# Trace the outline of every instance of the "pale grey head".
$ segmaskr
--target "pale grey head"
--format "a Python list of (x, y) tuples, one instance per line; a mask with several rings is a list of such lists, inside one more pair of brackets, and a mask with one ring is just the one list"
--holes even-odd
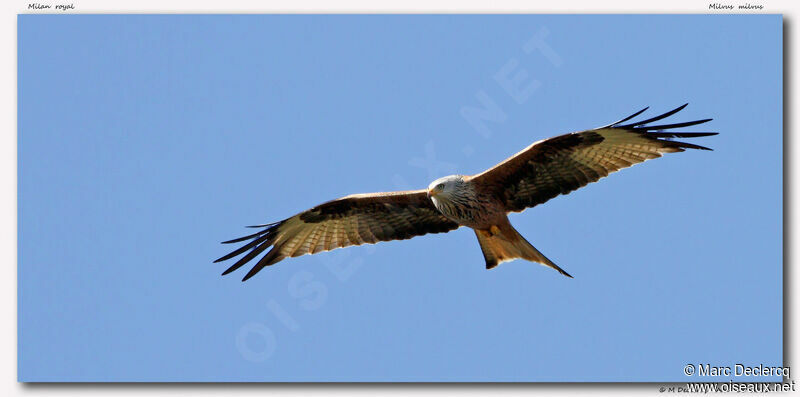
[(474, 199), (474, 191), (463, 175), (451, 175), (434, 180), (428, 187), (428, 196), (439, 210), (446, 215), (455, 216), (458, 211), (453, 207), (459, 207), (467, 204), (469, 200)]
[(456, 195), (458, 190), (463, 189), (464, 181), (463, 176), (459, 175), (450, 175), (437, 179), (429, 184), (428, 189), (428, 196), (432, 198), (434, 201), (438, 198), (446, 199), (447, 198), (451, 198)]

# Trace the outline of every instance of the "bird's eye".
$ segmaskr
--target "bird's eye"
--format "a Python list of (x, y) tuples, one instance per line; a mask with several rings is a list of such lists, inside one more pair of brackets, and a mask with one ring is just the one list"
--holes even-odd
[(437, 189), (439, 190), (443, 190), (444, 189), (444, 185), (445, 184), (441, 183), (437, 185)]

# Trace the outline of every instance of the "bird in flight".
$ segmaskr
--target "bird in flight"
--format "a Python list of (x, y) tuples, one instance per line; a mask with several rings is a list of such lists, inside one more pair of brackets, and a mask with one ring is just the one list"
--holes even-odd
[(241, 280), (246, 281), (261, 270), (286, 258), (322, 252), (349, 246), (406, 239), (430, 233), (443, 233), (465, 226), (473, 229), (483, 254), (487, 270), (501, 263), (519, 258), (538, 263), (556, 270), (564, 276), (572, 277), (531, 245), (509, 222), (507, 214), (539, 205), (561, 194), (566, 194), (619, 170), (644, 161), (660, 157), (664, 153), (682, 152), (686, 149), (712, 150), (702, 146), (673, 140), (673, 138), (691, 138), (716, 135), (716, 132), (671, 132), (675, 129), (706, 123), (709, 119), (669, 124), (652, 124), (682, 110), (686, 104), (666, 113), (641, 121), (630, 121), (648, 109), (644, 109), (623, 119), (599, 128), (566, 134), (539, 141), (493, 167), (477, 175), (451, 175), (433, 181), (426, 189), (407, 191), (355, 194), (327, 202), (278, 222), (249, 227), (261, 229), (253, 234), (222, 243), (249, 242), (214, 262), (219, 262), (246, 254), (221, 274), (231, 273), (269, 249)]

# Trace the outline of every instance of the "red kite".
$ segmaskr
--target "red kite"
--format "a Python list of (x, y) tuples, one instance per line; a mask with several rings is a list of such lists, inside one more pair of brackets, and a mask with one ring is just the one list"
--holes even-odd
[(562, 135), (539, 141), (495, 166), (477, 175), (453, 175), (434, 180), (426, 190), (357, 194), (327, 202), (276, 223), (252, 226), (262, 231), (223, 243), (233, 243), (251, 240), (247, 244), (215, 261), (220, 262), (247, 252), (244, 256), (226, 270), (223, 275), (233, 272), (266, 250), (271, 248), (244, 277), (243, 282), (264, 268), (285, 259), (355, 245), (407, 239), (425, 234), (447, 232), (466, 225), (474, 230), (483, 253), (487, 270), (493, 268), (500, 263), (518, 258), (540, 263), (568, 277), (572, 277), (532, 246), (509, 222), (507, 214), (539, 205), (561, 194), (566, 194), (619, 170), (650, 159), (661, 157), (662, 153), (682, 152), (686, 149), (712, 150), (703, 146), (671, 140), (674, 138), (691, 138), (716, 135), (716, 132), (663, 132), (669, 130), (697, 125), (712, 120), (708, 119), (680, 123), (656, 125), (650, 124), (680, 112), (686, 104), (664, 114), (642, 121), (625, 123), (644, 112), (647, 108), (614, 123), (595, 129)]

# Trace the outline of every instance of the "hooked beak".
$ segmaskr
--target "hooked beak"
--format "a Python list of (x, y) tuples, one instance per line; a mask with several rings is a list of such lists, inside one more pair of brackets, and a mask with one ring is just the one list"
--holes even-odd
[(427, 195), (428, 198), (430, 198), (434, 197), (437, 193), (436, 191), (432, 190), (428, 190)]

